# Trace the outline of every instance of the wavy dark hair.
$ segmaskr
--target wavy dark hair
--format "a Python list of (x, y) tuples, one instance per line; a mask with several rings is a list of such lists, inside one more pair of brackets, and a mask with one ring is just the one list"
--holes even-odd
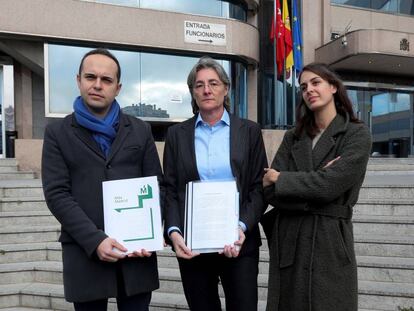
[[(304, 67), (299, 75), (299, 82), (304, 71), (309, 71), (319, 76), (330, 84), (336, 87), (337, 91), (333, 95), (337, 113), (345, 117), (349, 117), (350, 122), (359, 123), (361, 122), (356, 116), (353, 110), (352, 103), (348, 96), (345, 86), (339, 76), (324, 63), (310, 63)], [(315, 137), (318, 132), (314, 117), (314, 113), (308, 108), (302, 96), (300, 103), (296, 110), (296, 133), (299, 137), (305, 130), (307, 134), (311, 138)]]

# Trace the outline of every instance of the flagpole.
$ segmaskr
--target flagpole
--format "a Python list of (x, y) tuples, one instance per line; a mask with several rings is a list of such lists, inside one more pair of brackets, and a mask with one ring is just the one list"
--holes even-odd
[[(292, 113), (292, 120), (291, 125), (294, 126), (295, 124), (296, 101), (296, 65), (294, 61), (294, 67), (292, 67)], [(291, 16), (293, 20), (295, 17), (295, 15), (293, 11), (294, 3), (293, 5), (291, 1), (291, 13), (290, 16)], [(292, 39), (293, 37), (293, 32), (294, 30), (293, 23), (296, 21), (292, 20), (291, 26), (292, 32)], [(294, 49), (296, 48), (294, 43), (293, 46), (293, 53), (295, 53)], [(292, 0), (292, 1), (296, 1), (297, 0)]]
[(283, 129), (286, 129), (286, 120), (287, 114), (286, 116), (287, 108), (287, 91), (286, 72), (286, 46), (284, 45), (283, 47), (285, 56), (283, 66), (283, 92), (282, 109), (283, 125)]
[(274, 121), (277, 125), (278, 123), (278, 113), (277, 92), (277, 49), (276, 44), (277, 40), (276, 27), (277, 18), (276, 13), (277, 15), (276, 8), (276, 0), (273, 1), (274, 4), (274, 8), (273, 21), (274, 28), (273, 30), (276, 35), (274, 37), (273, 42), (274, 58), (273, 56), (274, 62)]
[(292, 120), (291, 125), (293, 126), (295, 125), (295, 121), (296, 103), (296, 87), (295, 83), (296, 79), (296, 69), (294, 68), (292, 68)]

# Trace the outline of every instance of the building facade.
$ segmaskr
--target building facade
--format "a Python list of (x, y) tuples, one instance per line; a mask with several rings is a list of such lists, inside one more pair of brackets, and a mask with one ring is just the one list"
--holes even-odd
[(240, 116), (256, 120), (257, 94), (257, 69), (259, 61), (259, 32), (257, 26), (257, 15), (259, 4), (257, 0), (231, 1), (205, 0), (201, 2), (193, 0), (167, 1), (159, 0), (38, 0), (0, 1), (0, 82), (2, 147), (0, 154), (5, 157), (11, 148), (7, 145), (11, 137), (20, 140), (41, 140), (46, 124), (71, 112), (74, 99), (78, 94), (75, 78), (82, 55), (92, 48), (103, 47), (110, 49), (119, 59), (122, 70), (121, 80), (123, 87), (118, 99), (123, 110), (151, 123), (155, 139), (162, 141), (169, 125), (192, 117), (189, 91), (185, 81), (189, 72), (200, 56), (209, 55), (221, 63), (231, 78), (231, 111)]
[[(304, 64), (316, 61), (329, 64), (344, 80), (358, 116), (370, 127), (373, 137), (373, 147), (372, 151), (374, 156), (405, 157), (414, 155), (413, 124), (414, 80), (414, 1), (410, 0), (318, 0), (308, 1), (300, 0), (301, 11), (303, 50), (302, 51)], [(259, 114), (264, 127), (273, 128), (288, 127), (294, 124), (294, 107), (291, 103), (300, 97), (289, 85), (286, 100), (287, 122), (280, 127), (277, 116), (277, 103), (284, 99), (279, 95), (275, 103), (274, 91), (273, 58), (268, 32), (271, 17), (273, 1), (262, 1), (261, 6), (268, 8), (260, 15), (261, 39), (261, 47), (260, 68), (263, 73), (260, 77), (259, 91)], [(279, 94), (281, 89), (282, 81), (279, 81)]]
[[(14, 137), (21, 153), (31, 154), (34, 141), (41, 143), (46, 124), (71, 112), (74, 98), (78, 93), (75, 78), (81, 56), (90, 49), (96, 47), (107, 47), (120, 59), (123, 88), (118, 99), (123, 110), (150, 122), (156, 141), (163, 141), (168, 126), (192, 116), (189, 93), (186, 84), (187, 73), (200, 56), (209, 55), (221, 62), (231, 78), (232, 113), (260, 122), (264, 129), (270, 129), (265, 136), (267, 146), (280, 139), (283, 130), (294, 126), (295, 105), (301, 96), (291, 81), (275, 80), (273, 45), (268, 37), (274, 10), (274, 0), (202, 0), (3, 0), (0, 4), (0, 99), (1, 141), (0, 156), (12, 155)], [(374, 141), (372, 153), (377, 156), (406, 157), (414, 155), (414, 47), (414, 0), (296, 0), (302, 25), (303, 63), (318, 61), (327, 63), (338, 72), (345, 82), (357, 114), (371, 129)], [(287, 0), (290, 10), (294, 0)]]

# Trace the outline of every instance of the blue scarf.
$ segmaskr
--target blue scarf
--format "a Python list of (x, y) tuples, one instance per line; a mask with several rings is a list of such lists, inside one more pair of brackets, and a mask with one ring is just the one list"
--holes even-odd
[(116, 129), (119, 123), (119, 119), (120, 107), (116, 100), (114, 100), (109, 111), (106, 116), (102, 119), (98, 118), (91, 113), (87, 108), (81, 96), (78, 96), (75, 100), (73, 105), (74, 111), (75, 116), (78, 123), (83, 127), (88, 129), (92, 131), (93, 137), (100, 147), (105, 156), (108, 157), (111, 145), (114, 140), (116, 136)]

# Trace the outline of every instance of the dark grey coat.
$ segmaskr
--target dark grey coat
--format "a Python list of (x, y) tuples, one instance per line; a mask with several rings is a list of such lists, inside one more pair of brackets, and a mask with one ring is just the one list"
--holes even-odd
[[(364, 178), (371, 147), (371, 136), (367, 127), (360, 123), (352, 123), (338, 115), (331, 123), (322, 135), (312, 151), (312, 140), (305, 134), (297, 138), (292, 130), (287, 132), (271, 166), (281, 172), (276, 184), (265, 188), (265, 196), (267, 201), (276, 208), (272, 222), (273, 226), (270, 241), (270, 251), (269, 286), (267, 311), (306, 311), (325, 311), (329, 310), (344, 311), (357, 311), (357, 271), (353, 240), (352, 215), (352, 208), (357, 201), (360, 188)], [(323, 168), (326, 163), (338, 156), (342, 158), (327, 168)]]
[(44, 191), (48, 207), (62, 225), (62, 232), (59, 240), (62, 244), (63, 254), (63, 273), (65, 297), (70, 302), (81, 302), (117, 296), (117, 270), (122, 273), (127, 296), (150, 291), (159, 288), (156, 255), (146, 258), (124, 259), (117, 263), (109, 263), (98, 260), (96, 248), (107, 236), (104, 232), (102, 181), (158, 175), (161, 181), (161, 167), (149, 125), (140, 120), (121, 113), (119, 128), (107, 160), (89, 131), (79, 125), (71, 114), (59, 122), (48, 125), (45, 131), (42, 161), (42, 175)]

